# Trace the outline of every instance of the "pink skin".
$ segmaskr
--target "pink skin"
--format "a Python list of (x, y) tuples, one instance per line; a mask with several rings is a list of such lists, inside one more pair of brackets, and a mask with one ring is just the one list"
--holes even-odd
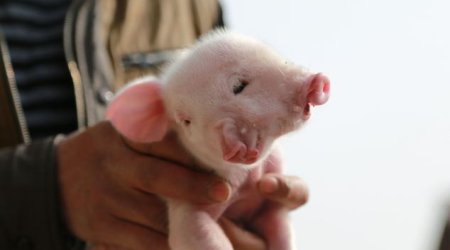
[(310, 107), (323, 104), (328, 100), (330, 87), (329, 79), (322, 74), (312, 73), (298, 66), (288, 64), (268, 47), (258, 41), (228, 32), (219, 31), (208, 35), (201, 41), (186, 55), (171, 66), (161, 80), (150, 78), (139, 79), (120, 92), (108, 108), (107, 116), (121, 133), (130, 140), (138, 142), (154, 142), (162, 139), (169, 130), (176, 131), (182, 143), (197, 159), (200, 166), (213, 171), (231, 184), (233, 195), (224, 203), (211, 206), (201, 206), (174, 200), (168, 200), (169, 214), (169, 244), (173, 250), (207, 250), (211, 249), (232, 250), (231, 244), (217, 223), (217, 219), (223, 215), (236, 222), (248, 226), (265, 238), (270, 250), (289, 250), (294, 248), (290, 239), (291, 231), (280, 207), (268, 207), (257, 190), (256, 183), (264, 173), (278, 173), (282, 171), (281, 160), (272, 147), (273, 142), (279, 137), (300, 127), (310, 118)]

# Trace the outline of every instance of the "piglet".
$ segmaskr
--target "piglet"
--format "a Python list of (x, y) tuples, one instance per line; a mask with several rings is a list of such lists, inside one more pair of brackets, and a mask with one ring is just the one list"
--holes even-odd
[(275, 140), (285, 134), (299, 128), (309, 119), (311, 106), (324, 104), (329, 96), (330, 84), (328, 78), (319, 73), (313, 73), (301, 67), (288, 63), (271, 49), (257, 40), (220, 29), (206, 35), (184, 55), (167, 68), (161, 79), (145, 77), (130, 84), (114, 98), (107, 111), (107, 117), (121, 134), (129, 140), (141, 143), (149, 143), (162, 140), (168, 132), (175, 132), (183, 146), (195, 157), (201, 167), (214, 172), (229, 182), (232, 188), (232, 195), (226, 202), (214, 205), (189, 204), (183, 201), (168, 199), (169, 233), (169, 244), (172, 250), (232, 250), (233, 246), (217, 222), (218, 218), (224, 216), (239, 224), (246, 225), (264, 238), (270, 250), (290, 250), (294, 248), (291, 238), (292, 233), (285, 217), (279, 216), (281, 209), (273, 206), (269, 206), (257, 190), (256, 183), (264, 173), (280, 173), (283, 169), (278, 155), (272, 146)]

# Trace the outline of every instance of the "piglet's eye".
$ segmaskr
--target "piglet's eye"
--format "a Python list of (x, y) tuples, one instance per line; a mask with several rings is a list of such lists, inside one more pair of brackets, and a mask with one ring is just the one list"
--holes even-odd
[(233, 93), (236, 95), (240, 93), (246, 88), (249, 83), (248, 81), (244, 80), (239, 80), (239, 82), (235, 85), (233, 87)]

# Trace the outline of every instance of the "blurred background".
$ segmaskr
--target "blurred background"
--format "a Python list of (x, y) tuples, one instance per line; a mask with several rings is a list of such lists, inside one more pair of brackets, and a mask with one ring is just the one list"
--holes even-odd
[(446, 0), (287, 0), (249, 0), (243, 1), (223, 0), (226, 21), (233, 30), (262, 39), (292, 61), (328, 75), (332, 82), (331, 100), (325, 105), (314, 109), (311, 121), (302, 131), (284, 138), (281, 142), (285, 157), (287, 173), (302, 176), (310, 186), (311, 194), (309, 204), (292, 214), (299, 249), (306, 250), (326, 249), (367, 250), (437, 250), (450, 206), (450, 31), (450, 2)]

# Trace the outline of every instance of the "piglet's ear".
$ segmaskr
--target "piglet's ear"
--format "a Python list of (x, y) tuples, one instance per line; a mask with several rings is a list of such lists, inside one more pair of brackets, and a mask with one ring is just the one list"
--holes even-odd
[(148, 143), (162, 140), (168, 129), (168, 120), (165, 111), (161, 93), (161, 84), (155, 79), (144, 79), (126, 87), (126, 88), (119, 92), (117, 96), (113, 99), (108, 108), (106, 114), (107, 119), (109, 119), (117, 130), (125, 137), (130, 140), (135, 142)]

